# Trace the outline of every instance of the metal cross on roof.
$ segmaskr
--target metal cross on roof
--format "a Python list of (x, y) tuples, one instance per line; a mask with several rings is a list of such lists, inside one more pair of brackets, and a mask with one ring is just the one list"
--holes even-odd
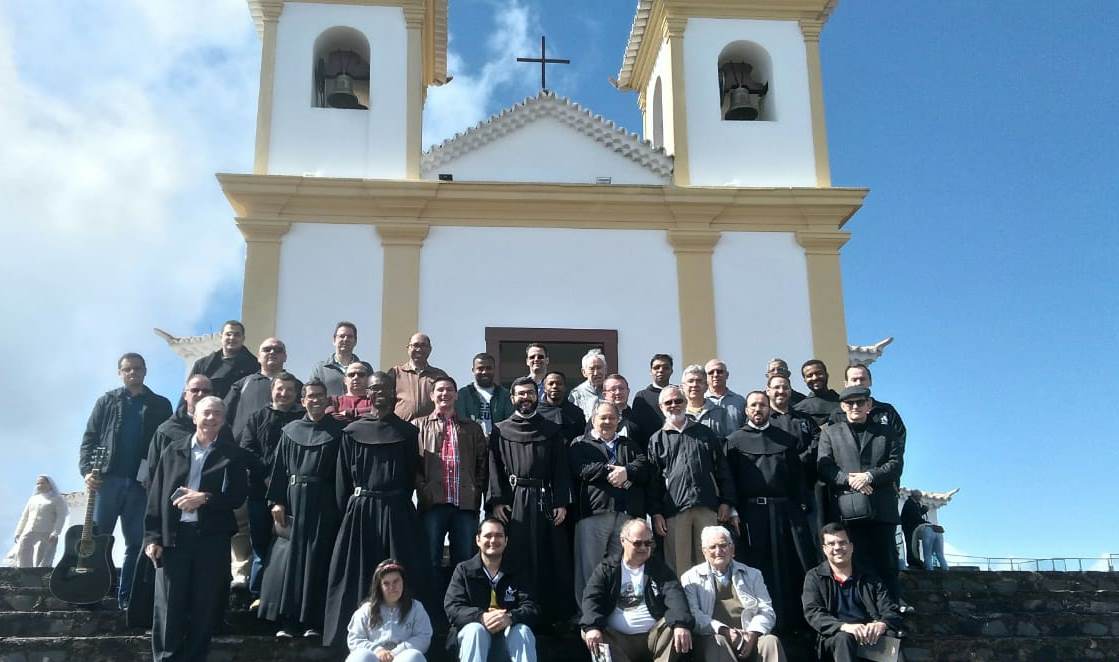
[(570, 59), (551, 59), (546, 57), (546, 43), (545, 38), (542, 34), (541, 39), (541, 54), (539, 58), (518, 57), (517, 62), (527, 62), (540, 63), (541, 71), (541, 90), (547, 90), (546, 81), (546, 64), (570, 64)]

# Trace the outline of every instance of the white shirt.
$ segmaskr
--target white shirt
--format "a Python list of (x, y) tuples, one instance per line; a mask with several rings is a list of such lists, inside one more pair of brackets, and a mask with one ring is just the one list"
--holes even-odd
[[(190, 448), (191, 456), (190, 471), (189, 469), (187, 488), (197, 491), (199, 490), (203, 467), (208, 456), (213, 449), (214, 441), (204, 448), (198, 443), (196, 435), (192, 435)], [(180, 519), (181, 522), (198, 522), (198, 512), (196, 510), (191, 512), (182, 512)]]
[(608, 618), (607, 625), (610, 629), (627, 635), (645, 633), (651, 630), (657, 621), (652, 616), (646, 604), (644, 595), (645, 573), (644, 565), (636, 569), (632, 569), (623, 561), (621, 565), (620, 591), (617, 606)]

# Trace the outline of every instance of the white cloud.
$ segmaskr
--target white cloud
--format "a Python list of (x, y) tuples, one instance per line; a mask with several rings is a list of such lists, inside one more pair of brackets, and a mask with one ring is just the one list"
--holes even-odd
[(423, 144), (425, 148), (443, 141), (487, 118), (492, 113), (495, 95), (504, 87), (512, 88), (522, 97), (534, 94), (538, 78), (534, 67), (516, 61), (512, 53), (536, 53), (539, 45), (531, 34), (538, 32), (538, 21), (529, 8), (517, 0), (508, 0), (499, 4), (494, 14), (494, 25), (487, 41), (486, 60), (477, 71), (472, 70), (460, 53), (454, 51), (454, 32), (450, 35), (448, 47), (448, 71), (455, 79), (443, 86), (430, 88), (424, 112)]
[(191, 330), (219, 284), (237, 277), (243, 245), (213, 175), (216, 170), (247, 170), (251, 153), (259, 47), (243, 0), (167, 3), (139, 0), (91, 5), (43, 0), (35, 3), (9, 3), (0, 8), (0, 87), (6, 94), (0, 109), (0, 195), (4, 210), (0, 230), (0, 275), (6, 284), (1, 303), (0, 360), (9, 370), (0, 387), (0, 444), (15, 455), (5, 461), (0, 488), (0, 531), (10, 531), (37, 473), (53, 474), (63, 489), (77, 489), (77, 445), (93, 400), (115, 383), (114, 360), (122, 351), (137, 350), (180, 371), (179, 363), (151, 333), (152, 326)]

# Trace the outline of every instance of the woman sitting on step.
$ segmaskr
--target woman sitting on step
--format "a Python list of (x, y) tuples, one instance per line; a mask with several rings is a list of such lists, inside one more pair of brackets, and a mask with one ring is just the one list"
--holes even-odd
[(404, 568), (394, 559), (387, 559), (379, 564), (374, 573), (369, 596), (354, 613), (348, 625), (347, 642), (350, 652), (345, 662), (425, 662), (424, 653), (428, 650), (433, 632), (430, 620), (422, 604), (413, 599), (405, 583)]

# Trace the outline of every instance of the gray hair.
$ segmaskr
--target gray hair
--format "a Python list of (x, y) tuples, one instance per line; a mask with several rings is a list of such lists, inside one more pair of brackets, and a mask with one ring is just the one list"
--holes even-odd
[(715, 538), (720, 537), (726, 540), (729, 544), (734, 545), (734, 540), (730, 532), (726, 527), (719, 525), (707, 526), (702, 529), (700, 538), (701, 542), (701, 546), (705, 547), (710, 543), (715, 542)]
[(196, 403), (195, 408), (196, 412), (207, 407), (208, 406), (215, 403), (222, 409), (223, 413), (226, 411), (226, 404), (222, 399), (214, 395), (210, 395), (203, 398)]
[(633, 518), (626, 521), (620, 531), (620, 538), (625, 538), (630, 531), (639, 525), (652, 532), (651, 528), (644, 518)]
[(679, 385), (671, 384), (664, 387), (661, 391), (658, 397), (658, 404), (662, 404), (665, 400), (667, 394), (674, 392), (678, 392), (682, 397), (686, 397), (684, 393), (683, 388)]
[(682, 371), (682, 379), (687, 377), (690, 374), (696, 374), (703, 378), (706, 382), (707, 376), (704, 367), (698, 364), (690, 364)]
[(592, 420), (595, 415), (597, 415), (599, 409), (604, 406), (610, 407), (615, 415), (620, 419), (621, 417), (621, 413), (618, 406), (613, 403), (603, 399), (600, 399), (596, 401), (592, 411)]
[(587, 351), (581, 359), (581, 367), (586, 368), (590, 362), (601, 360), (604, 366), (606, 365), (606, 359), (602, 350), (596, 348)]

